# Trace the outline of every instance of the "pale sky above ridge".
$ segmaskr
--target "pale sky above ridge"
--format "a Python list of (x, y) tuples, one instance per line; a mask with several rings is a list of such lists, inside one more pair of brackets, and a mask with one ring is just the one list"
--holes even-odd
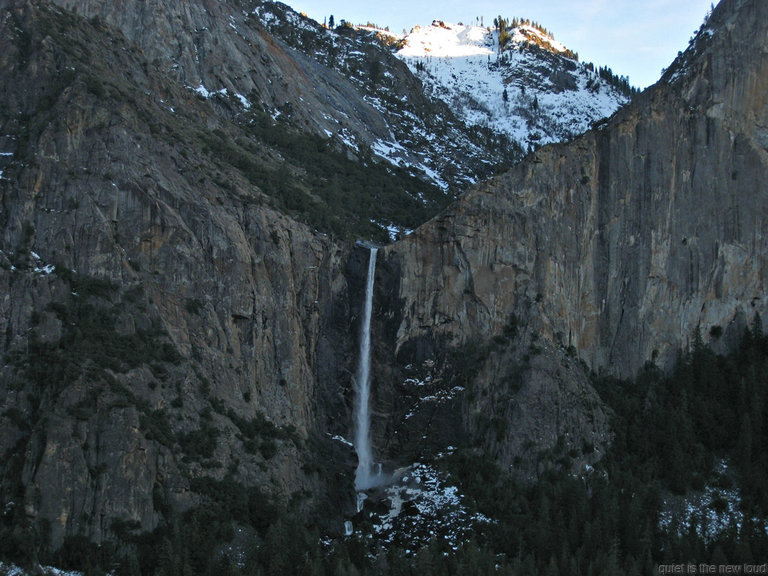
[(580, 60), (610, 67), (615, 74), (629, 76), (632, 85), (643, 88), (658, 81), (662, 68), (669, 66), (679, 52), (686, 48), (690, 38), (703, 21), (712, 4), (712, 0), (584, 0), (575, 2), (571, 0), (427, 0), (390, 0), (374, 3), (346, 0), (287, 0), (287, 4), (321, 23), (332, 14), (337, 24), (342, 19), (357, 24), (374, 23), (398, 33), (418, 25), (428, 25), (435, 19), (456, 23), (477, 24), (482, 16), (484, 26), (491, 26), (495, 16), (528, 18), (547, 28), (557, 40), (578, 53)]

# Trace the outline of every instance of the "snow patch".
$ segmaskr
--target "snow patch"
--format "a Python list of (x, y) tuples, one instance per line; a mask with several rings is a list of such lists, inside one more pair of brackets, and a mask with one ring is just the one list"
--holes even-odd
[(202, 83), (196, 88), (193, 88), (194, 91), (199, 94), (204, 98), (209, 98), (211, 94), (205, 87)]
[[(16, 565), (0, 561), (0, 574), (5, 574), (8, 576), (28, 576), (29, 573)], [(42, 566), (42, 571), (45, 576), (83, 576), (83, 572), (61, 570), (50, 566)]]
[[(7, 165), (7, 160), (9, 160), (13, 158), (14, 154), (13, 152), (0, 152), (0, 156), (3, 160), (3, 165)], [(0, 167), (0, 180), (3, 179), (4, 168)], [(11, 137), (9, 136), (9, 138), (13, 138)]]
[(522, 146), (547, 144), (569, 138), (588, 130), (594, 122), (613, 114), (627, 99), (583, 65), (562, 55), (554, 64), (542, 54), (541, 49), (528, 49), (532, 37), (547, 45), (552, 53), (567, 54), (567, 48), (529, 25), (513, 29), (511, 42), (503, 52), (499, 52), (497, 34), (483, 27), (443, 24), (423, 28), (417, 27), (405, 38), (406, 44), (397, 54), (425, 84), (431, 95), (448, 103), (466, 123), (479, 129), (489, 128), (507, 135)]
[(400, 479), (385, 490), (385, 499), (390, 503), (388, 512), (372, 515), (374, 536), (385, 543), (392, 542), (394, 538), (404, 536), (417, 548), (436, 537), (444, 540), (455, 550), (463, 542), (474, 533), (478, 524), (493, 522), (489, 518), (479, 513), (471, 513), (464, 504), (463, 499), (457, 486), (451, 484), (448, 478), (432, 466), (424, 463), (415, 463), (407, 468), (398, 470), (394, 475)]
[(48, 264), (40, 268), (41, 267), (36, 267), (34, 268), (34, 272), (39, 273), (44, 275), (48, 275), (55, 271), (55, 266), (50, 264)]
[(226, 88), (222, 88), (218, 90), (214, 91), (209, 91), (202, 82), (200, 85), (195, 88), (190, 88), (195, 92), (204, 98), (208, 99), (216, 95), (227, 95), (228, 92)]
[(334, 435), (330, 437), (333, 440), (338, 441), (350, 447), (354, 447), (353, 443), (347, 440), (343, 437), (339, 435)]
[(235, 93), (236, 98), (240, 101), (241, 104), (246, 110), (251, 108), (251, 104), (246, 98), (246, 97), (239, 93)]
[(345, 128), (338, 133), (339, 138), (345, 146), (355, 151), (359, 151), (358, 143), (357, 145), (354, 134)]

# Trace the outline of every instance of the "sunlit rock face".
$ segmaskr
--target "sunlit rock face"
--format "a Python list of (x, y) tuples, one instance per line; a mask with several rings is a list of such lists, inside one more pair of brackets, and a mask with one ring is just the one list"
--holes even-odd
[(397, 334), (398, 345), (428, 333), (449, 334), (456, 342), (499, 333), (511, 314), (535, 319), (543, 336), (566, 347), (572, 346), (589, 365), (629, 376), (650, 359), (666, 365), (693, 337), (698, 327), (706, 341), (713, 326), (721, 326), (726, 336), (739, 332), (748, 318), (766, 311), (766, 184), (768, 173), (768, 43), (764, 3), (726, 1), (661, 81), (599, 127), (569, 144), (541, 148), (517, 167), (472, 191), (460, 202), (385, 253), (398, 264), (403, 315)]
[[(402, 370), (392, 376), (393, 390), (404, 390), (422, 402), (403, 403), (403, 393), (380, 393), (403, 429), (387, 431), (380, 425), (381, 438), (400, 446), (404, 434), (428, 445), (430, 437), (408, 422), (429, 423), (435, 431), (451, 432), (460, 427), (511, 466), (564, 442), (582, 455), (575, 459), (589, 465), (588, 452), (599, 451), (606, 439), (604, 418), (585, 378), (587, 368), (631, 377), (649, 360), (666, 368), (698, 335), (721, 351), (730, 346), (755, 315), (767, 313), (768, 206), (768, 6), (759, 2), (724, 1), (660, 82), (594, 130), (569, 143), (541, 148), (512, 170), (481, 185), (404, 240), (386, 248), (381, 256), (381, 273), (393, 276), (381, 282), (382, 302), (397, 302), (383, 312), (382, 329), (389, 330), (389, 353), (399, 356)], [(442, 359), (446, 350), (461, 351), (485, 342), (496, 347), (476, 357), (474, 389), (461, 391), (456, 401), (433, 409), (428, 419), (421, 418), (430, 395), (410, 386), (407, 366), (424, 371), (424, 362), (434, 363), (430, 376), (449, 383), (458, 366)], [(506, 337), (511, 323), (518, 327), (516, 338)], [(527, 474), (537, 469), (529, 460)], [(426, 372), (415, 375), (423, 383)]]
[[(353, 363), (355, 339), (350, 333), (346, 270), (349, 248), (270, 207), (258, 187), (202, 149), (202, 141), (216, 129), (230, 139), (237, 129), (183, 84), (167, 81), (125, 38), (96, 19), (85, 20), (48, 3), (15, 3), (1, 25), (0, 150), (3, 160), (0, 184), (0, 417), (1, 497), (19, 522), (45, 526), (54, 549), (68, 536), (81, 534), (96, 542), (113, 539), (115, 526), (128, 523), (132, 530), (152, 531), (170, 510), (183, 511), (201, 502), (190, 482), (203, 477), (216, 481), (228, 476), (238, 483), (272, 493), (315, 492), (340, 480), (351, 502), (354, 453), (329, 434), (347, 434), (349, 381), (345, 368)], [(308, 461), (334, 462), (340, 469), (323, 479)], [(320, 499), (338, 512), (344, 504), (332, 497)]]

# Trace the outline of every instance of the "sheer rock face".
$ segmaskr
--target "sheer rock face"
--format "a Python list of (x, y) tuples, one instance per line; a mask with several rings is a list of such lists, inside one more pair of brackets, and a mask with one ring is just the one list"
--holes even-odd
[[(76, 11), (87, 18), (99, 18), (118, 29), (133, 43), (140, 47), (148, 60), (166, 70), (170, 77), (191, 88), (203, 86), (211, 93), (225, 88), (232, 94), (238, 94), (269, 110), (289, 108), (298, 125), (317, 134), (338, 130), (339, 123), (352, 129), (365, 141), (389, 136), (389, 129), (380, 113), (364, 100), (358, 89), (336, 71), (320, 66), (299, 52), (289, 49), (264, 29), (255, 10), (259, 9), (261, 2), (180, 1), (150, 0), (138, 4), (123, 1), (55, 0), (57, 4)], [(302, 27), (301, 19), (296, 15), (296, 28)]]
[[(83, 534), (97, 542), (110, 538), (116, 521), (151, 530), (159, 524), (164, 502), (182, 511), (200, 501), (189, 485), (194, 477), (221, 479), (229, 473), (240, 483), (287, 495), (302, 490), (318, 495), (338, 512), (352, 496), (353, 453), (329, 439), (330, 434), (347, 434), (348, 363), (352, 362), (354, 338), (349, 334), (345, 247), (268, 207), (268, 200), (237, 171), (202, 151), (201, 138), (215, 127), (231, 138), (228, 127), (188, 90), (164, 80), (142, 66), (142, 56), (119, 36), (102, 43), (105, 28), (48, 7), (17, 3), (0, 24), (0, 112), (4, 164), (0, 190), (0, 448), (3, 464), (0, 486), (4, 506), (31, 522), (48, 523), (54, 549), (69, 535)], [(334, 460), (340, 468), (329, 481), (303, 469), (313, 458)], [(102, 48), (83, 69), (82, 59), (95, 44)], [(267, 421), (254, 436), (242, 422)], [(105, 67), (131, 72), (128, 78), (107, 75)], [(162, 105), (163, 97), (176, 103), (176, 112)], [(39, 42), (40, 51), (24, 51)]]
[(546, 338), (573, 348), (593, 368), (607, 368), (621, 375), (632, 375), (649, 359), (668, 364), (699, 328), (705, 339), (714, 325), (739, 333), (748, 317), (768, 310), (766, 291), (768, 144), (768, 6), (759, 2), (724, 1), (689, 49), (657, 84), (597, 129), (568, 144), (542, 148), (510, 172), (476, 188), (451, 209), (384, 253), (398, 262), (404, 313), (397, 337), (398, 346), (425, 333), (447, 333), (457, 342), (500, 333), (510, 314), (531, 320)]
[(258, 0), (207, 0), (185, 1), (143, 0), (140, 4), (116, 0), (50, 0), (56, 4), (120, 32), (140, 49), (149, 65), (163, 71), (169, 79), (216, 101), (220, 108), (230, 105), (224, 117), (236, 117), (244, 107), (265, 111), (303, 131), (332, 141), (349, 155), (365, 160), (371, 157), (409, 168), (440, 187), (449, 186), (452, 198), (469, 183), (491, 174), (491, 167), (520, 156), (516, 150), (499, 150), (497, 133), (490, 137), (458, 120), (449, 104), (426, 95), (420, 80), (372, 33), (348, 29), (335, 33), (278, 2)]
[[(596, 129), (570, 143), (541, 148), (509, 172), (474, 189), (444, 213), (380, 253), (381, 274), (393, 276), (382, 283), (380, 329), (388, 343), (387, 353), (397, 355), (400, 367), (378, 393), (386, 405), (396, 406), (387, 423), (374, 424), (382, 447), (404, 436), (430, 437), (432, 430), (462, 429), (454, 437), (473, 438), (501, 462), (529, 476), (537, 471), (536, 456), (564, 447), (586, 465), (610, 440), (604, 409), (588, 383), (587, 368), (630, 377), (649, 360), (668, 367), (698, 332), (722, 350), (736, 340), (755, 313), (765, 316), (768, 243), (768, 9), (766, 2), (724, 0), (694, 42), (657, 84)], [(419, 366), (485, 343), (491, 352), (474, 357), (472, 388), (456, 394), (449, 408), (427, 412), (429, 392), (408, 388), (408, 367)], [(403, 398), (402, 389), (420, 399), (399, 407), (391, 398)], [(511, 323), (521, 328), (521, 335), (511, 341), (505, 336)], [(449, 381), (457, 366), (430, 374)]]

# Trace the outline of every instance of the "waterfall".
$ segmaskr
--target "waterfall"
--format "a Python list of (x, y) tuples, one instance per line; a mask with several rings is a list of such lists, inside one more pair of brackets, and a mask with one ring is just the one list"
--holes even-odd
[(356, 512), (359, 513), (363, 510), (364, 506), (364, 503), (367, 498), (367, 494), (363, 492), (358, 492), (357, 495), (356, 508)]
[(373, 462), (370, 434), (370, 364), (371, 360), (370, 343), (370, 329), (377, 248), (371, 247), (370, 252), (361, 333), (359, 355), (359, 363), (356, 382), (356, 397), (355, 414), (356, 418), (355, 447), (358, 457), (358, 465), (355, 478), (355, 486), (358, 491), (367, 489), (376, 484), (378, 479), (372, 472)]

